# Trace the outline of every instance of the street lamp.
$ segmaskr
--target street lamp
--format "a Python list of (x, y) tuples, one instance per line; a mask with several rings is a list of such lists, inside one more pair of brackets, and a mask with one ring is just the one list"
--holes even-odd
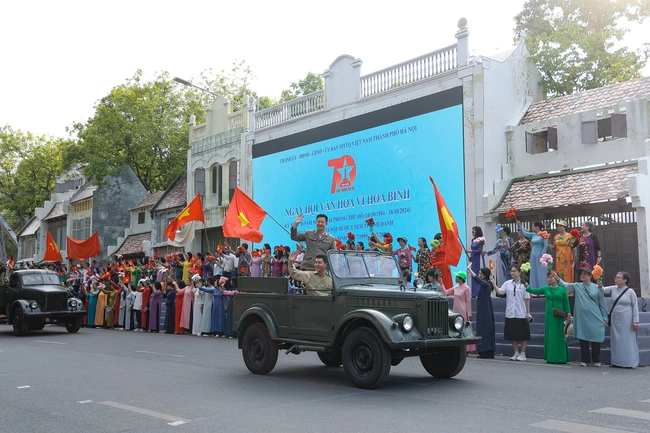
[(195, 85), (188, 81), (180, 78), (178, 77), (174, 77), (173, 80), (174, 81), (186, 86), (193, 87), (203, 91), (216, 97), (220, 95), (218, 95), (208, 90)]

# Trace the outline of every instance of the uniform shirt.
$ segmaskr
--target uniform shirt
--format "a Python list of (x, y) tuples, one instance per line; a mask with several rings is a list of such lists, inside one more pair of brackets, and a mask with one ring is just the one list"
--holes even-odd
[(326, 296), (331, 295), (332, 287), (332, 278), (328, 273), (324, 278), (317, 271), (298, 271), (291, 263), (289, 266), (289, 273), (293, 279), (303, 282), (305, 285), (307, 295)]
[(497, 288), (497, 292), (502, 295), (506, 294), (506, 305), (505, 318), (515, 318), (522, 319), (526, 318), (527, 314), (526, 306), (524, 300), (526, 299), (530, 299), (530, 295), (526, 290), (525, 286), (520, 282), (515, 284), (514, 280), (508, 280), (499, 288)]
[(133, 309), (136, 310), (141, 310), (142, 308), (142, 298), (143, 300), (142, 292), (137, 292), (136, 290), (135, 295), (135, 299), (133, 305)]
[(299, 242), (304, 241), (307, 246), (301, 265), (301, 268), (307, 270), (313, 270), (316, 256), (320, 254), (325, 254), (330, 250), (336, 249), (335, 238), (325, 231), (323, 235), (319, 235), (316, 230), (309, 230), (302, 233), (298, 233), (296, 228), (292, 227), (291, 230), (291, 239)]
[(231, 272), (234, 270), (235, 266), (235, 256), (231, 253), (227, 254), (225, 254), (223, 258), (223, 271), (226, 272)]

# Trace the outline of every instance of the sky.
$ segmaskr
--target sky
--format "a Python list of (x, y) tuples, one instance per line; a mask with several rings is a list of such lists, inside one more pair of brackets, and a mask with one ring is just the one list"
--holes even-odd
[[(362, 76), (455, 43), (458, 19), (468, 19), (470, 55), (487, 55), (508, 49), (513, 45), (514, 16), (520, 12), (526, 0), (500, 0), (496, 2), (469, 0), (451, 2), (405, 0), (394, 2), (335, 0), (316, 2), (287, 0), (265, 1), (167, 1), (117, 0), (100, 2), (64, 0), (52, 1), (21, 0), (0, 2), (0, 124), (41, 135), (67, 137), (66, 128), (92, 117), (95, 103), (141, 68), (148, 79), (160, 70), (187, 80), (198, 79), (201, 71), (229, 69), (234, 62), (243, 60), (253, 68), (256, 78), (251, 87), (257, 94), (278, 98), (281, 91), (310, 72), (323, 73), (339, 55), (348, 54), (362, 60)], [(625, 40), (630, 47), (640, 47), (644, 31), (637, 27)], [(650, 75), (650, 67), (646, 67), (643, 75)]]

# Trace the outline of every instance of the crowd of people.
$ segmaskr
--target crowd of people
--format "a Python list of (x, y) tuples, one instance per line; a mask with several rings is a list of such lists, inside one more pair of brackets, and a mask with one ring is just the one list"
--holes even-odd
[[(568, 231), (567, 221), (556, 222), (557, 235), (552, 240), (541, 222), (533, 222), (530, 232), (517, 220), (517, 241), (513, 240), (509, 227), (497, 225), (497, 242), (493, 249), (486, 251), (482, 228), (473, 226), (470, 246), (467, 250), (469, 261), (467, 272), (454, 272), (454, 285), (450, 269), (445, 260), (445, 247), (440, 233), (429, 243), (424, 236), (417, 239), (418, 248), (411, 247), (404, 235), (397, 238), (398, 247), (394, 248), (392, 234), (384, 233), (381, 239), (372, 231), (367, 247), (348, 233), (348, 243), (342, 243), (326, 231), (328, 217), (322, 213), (316, 217), (316, 230), (297, 231), (303, 215), (296, 217), (289, 237), (298, 243), (292, 253), (290, 246), (264, 244), (262, 248), (249, 252), (249, 244), (243, 243), (235, 250), (219, 245), (214, 253), (179, 253), (132, 261), (117, 255), (115, 263), (98, 266), (97, 261), (58, 269), (62, 284), (75, 296), (85, 301), (87, 313), (83, 326), (126, 330), (185, 334), (234, 337), (232, 305), (240, 277), (287, 277), (289, 291), (314, 295), (326, 294), (333, 286), (328, 270), (326, 252), (333, 249), (376, 250), (395, 255), (404, 280), (409, 286), (414, 275), (424, 280), (423, 290), (432, 290), (454, 298), (453, 309), (467, 320), (475, 319), (477, 335), (483, 337), (480, 345), (468, 347), (482, 358), (493, 358), (496, 344), (492, 295), (506, 297), (504, 339), (513, 343), (512, 361), (526, 361), (526, 345), (530, 338), (530, 297), (545, 297), (544, 358), (549, 363), (571, 362), (567, 341), (569, 331), (580, 341), (581, 365), (601, 366), (600, 351), (605, 338), (605, 327), (610, 326), (612, 366), (637, 367), (639, 362), (636, 334), (639, 321), (636, 293), (627, 287), (631, 276), (623, 271), (616, 273), (615, 286), (603, 287), (601, 279), (593, 275), (601, 260), (601, 250), (591, 222), (586, 222), (577, 230)], [(498, 253), (502, 283), (498, 285), (493, 267), (485, 267), (485, 257)], [(613, 305), (608, 311), (603, 294), (612, 295)], [(476, 317), (472, 317), (471, 297), (477, 297)], [(161, 323), (163, 307), (165, 320)]]

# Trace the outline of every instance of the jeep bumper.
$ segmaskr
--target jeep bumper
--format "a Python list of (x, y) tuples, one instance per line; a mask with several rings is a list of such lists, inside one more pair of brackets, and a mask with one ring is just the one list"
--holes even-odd
[(466, 338), (449, 338), (433, 339), (409, 341), (391, 342), (389, 346), (391, 350), (422, 349), (463, 346), (470, 344), (480, 344), (482, 340), (481, 337), (468, 337)]
[(88, 313), (84, 310), (85, 311), (68, 311), (46, 312), (24, 312), (24, 317), (27, 319), (66, 319), (80, 317), (84, 317)]

